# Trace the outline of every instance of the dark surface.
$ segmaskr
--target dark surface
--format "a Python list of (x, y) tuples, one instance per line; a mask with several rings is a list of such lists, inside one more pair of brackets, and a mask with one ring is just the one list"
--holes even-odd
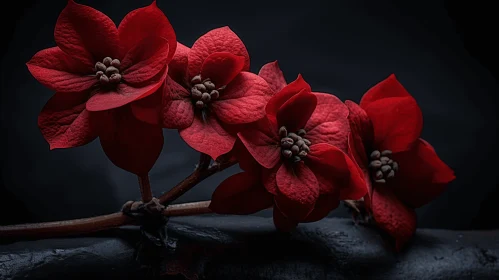
[[(490, 213), (499, 212), (497, 189), (496, 131), (498, 83), (480, 61), (492, 69), (497, 66), (497, 45), (490, 11), (495, 10), (475, 2), (459, 5), (454, 1), (323, 1), (255, 0), (236, 4), (229, 0), (203, 1), (174, 1), (158, 0), (158, 4), (171, 20), (180, 42), (191, 46), (195, 39), (212, 28), (228, 25), (245, 41), (252, 59), (251, 71), (257, 71), (264, 63), (278, 59), (289, 82), (300, 72), (315, 90), (336, 93), (340, 98), (358, 101), (367, 89), (393, 72), (420, 103), (425, 119), (423, 137), (431, 143), (445, 162), (455, 170), (457, 178), (444, 195), (418, 211), (420, 225), (424, 227), (456, 229), (483, 228), (499, 228), (499, 219), (489, 218)], [(37, 117), (42, 107), (53, 93), (37, 82), (27, 71), (25, 64), (37, 51), (54, 45), (53, 33), (55, 22), (66, 1), (32, 1), (13, 1), (14, 8), (2, 9), (2, 33), (9, 42), (2, 46), (0, 85), (1, 170), (0, 195), (0, 213), (12, 213), (10, 209), (20, 209), (17, 215), (0, 214), (0, 223), (33, 222), (85, 217), (117, 211), (124, 201), (140, 197), (135, 177), (114, 166), (104, 155), (98, 141), (81, 148), (50, 151), (37, 126)], [(165, 131), (166, 143), (162, 155), (150, 174), (155, 193), (164, 192), (191, 172), (198, 156), (180, 139), (176, 131)], [(149, 4), (151, 0), (121, 1), (79, 0), (104, 12), (118, 23), (128, 11)], [(214, 176), (186, 195), (180, 201), (208, 200), (216, 185), (238, 168), (234, 168), (225, 173)], [(347, 212), (339, 210), (332, 215), (345, 216)]]
[[(169, 225), (169, 233), (176, 241), (177, 259), (184, 266), (169, 265), (170, 272), (181, 272), (193, 279), (197, 278), (212, 279), (300, 279), (476, 279), (497, 279), (499, 275), (499, 231), (455, 231), (420, 229), (407, 249), (399, 254), (392, 253), (385, 248), (381, 238), (375, 230), (361, 226), (356, 226), (348, 219), (327, 219), (314, 223), (301, 225), (291, 234), (276, 234), (271, 220), (266, 218), (226, 216), (217, 218), (201, 217), (175, 218)], [(0, 246), (0, 279), (133, 279), (141, 279), (139, 268), (134, 259), (134, 245), (138, 239), (137, 230), (125, 229), (113, 233), (116, 237), (107, 236), (18, 242)]]

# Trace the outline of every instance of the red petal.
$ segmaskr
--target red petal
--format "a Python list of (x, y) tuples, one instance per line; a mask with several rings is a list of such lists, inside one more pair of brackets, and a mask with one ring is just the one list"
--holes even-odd
[(205, 59), (215, 52), (228, 52), (234, 55), (245, 57), (245, 61), (243, 71), (249, 71), (249, 55), (244, 44), (236, 34), (228, 27), (222, 27), (210, 31), (198, 39), (193, 45), (188, 55), (188, 67), (189, 79), (201, 73), (201, 69)]
[(261, 68), (258, 74), (261, 77), (268, 83), (272, 90), (276, 93), (282, 90), (287, 84), (283, 74), (279, 67), (278, 63), (279, 62), (275, 61), (266, 64)]
[(91, 121), (90, 114), (85, 108), (85, 103), (88, 98), (88, 93), (56, 93), (46, 104), (42, 110), (38, 118), (38, 125), (44, 137), (50, 145), (50, 149), (63, 148), (69, 148), (84, 145), (94, 140), (97, 136), (97, 130)]
[(163, 89), (162, 120), (163, 126), (167, 128), (182, 129), (189, 127), (192, 123), (194, 119), (194, 108), (190, 99), (189, 100), (190, 93), (180, 85), (175, 82), (171, 77), (166, 77), (166, 85)]
[(155, 125), (159, 125), (161, 122), (162, 100), (162, 96), (164, 89), (164, 83), (156, 92), (146, 97), (131, 103), (130, 104), (132, 112), (136, 118), (144, 122)]
[(423, 140), (419, 139), (411, 150), (401, 153), (394, 154), (393, 158), (399, 165), (399, 169), (392, 181), (393, 190), (397, 197), (410, 206), (416, 208), (425, 205), (438, 196), (445, 190), (448, 183), (455, 179), (454, 173), (438, 156), (432, 147)]
[(325, 93), (313, 93), (317, 98), (317, 105), (310, 118), (304, 128), (306, 132), (305, 138), (309, 140), (314, 144), (325, 143), (333, 145), (341, 149), (346, 152), (347, 150), (347, 139), (349, 131), (350, 131), (347, 117), (348, 115), (348, 109), (336, 96)]
[[(367, 166), (367, 156), (365, 151), (363, 147), (356, 147), (354, 141), (354, 137), (350, 132), (349, 139), (349, 143), (348, 141), (349, 146), (348, 155), (356, 165), (358, 169), (359, 174), (363, 175), (364, 182), (366, 186), (368, 198), (370, 200), (372, 196), (372, 186), (370, 172)], [(366, 157), (366, 161), (362, 161), (362, 157)]]
[(57, 45), (65, 52), (73, 58), (92, 68), (96, 62), (101, 61), (107, 56), (120, 59), (120, 43), (116, 26), (112, 20), (104, 14), (90, 7), (76, 3), (72, 0), (69, 0), (67, 5), (61, 13), (56, 23), (54, 35)]
[(92, 67), (87, 66), (72, 58), (57, 47), (53, 47), (38, 52), (27, 64), (28, 69), (35, 78), (46, 87), (59, 92), (81, 92), (89, 89), (98, 81), (93, 75), (93, 71)]
[(182, 85), (187, 84), (187, 76), (188, 56), (189, 50), (191, 49), (177, 42), (177, 46), (176, 51), (172, 59), (169, 64), (169, 76), (178, 83)]
[(394, 238), (396, 250), (400, 251), (413, 235), (416, 229), (416, 214), (414, 210), (402, 204), (388, 188), (381, 186), (383, 187), (375, 188), (373, 193), (371, 210), (374, 218), (378, 226), (384, 231)]
[(316, 107), (317, 103), (317, 97), (313, 94), (307, 91), (302, 90), (301, 92), (291, 98), (279, 108), (276, 118), (277, 119), (278, 127), (285, 126), (289, 132), (295, 132), (300, 129), (304, 128), (310, 117), (314, 111)]
[(203, 79), (210, 78), (213, 83), (218, 87), (221, 87), (230, 83), (241, 71), (244, 66), (245, 61), (244, 57), (234, 55), (228, 52), (216, 52), (218, 53), (213, 53), (204, 60), (201, 71), (201, 75)]
[(207, 116), (203, 117), (200, 113), (197, 113), (194, 118), (193, 122), (190, 126), (180, 131), (180, 135), (188, 145), (199, 152), (204, 153), (210, 156), (214, 159), (218, 158), (219, 156), (230, 152), (234, 145), (236, 138), (235, 136), (230, 134), (226, 129), (222, 127), (219, 120), (214, 116)]
[(156, 0), (151, 5), (137, 9), (127, 14), (121, 22), (118, 28), (118, 32), (121, 44), (125, 53), (132, 49), (146, 37), (155, 36), (164, 38), (167, 41), (170, 48), (167, 61), (171, 60), (175, 52), (176, 46), (176, 36), (172, 26), (167, 18), (161, 10), (157, 7)]
[(259, 180), (259, 176), (246, 172), (241, 172), (228, 178), (221, 183), (213, 193), (209, 208), (218, 214), (226, 214), (247, 215), (252, 214), (270, 207), (273, 205), (273, 196), (266, 191)]
[(273, 220), (275, 227), (279, 230), (284, 232), (288, 232), (296, 228), (298, 224), (295, 220), (288, 218), (285, 216), (283, 214), (277, 207), (274, 207), (273, 212)]
[(367, 91), (361, 99), (360, 106), (365, 109), (373, 102), (386, 98), (395, 97), (409, 97), (411, 96), (403, 86), (396, 78), (394, 74), (392, 74), (387, 78), (380, 82)]
[(416, 102), (412, 97), (392, 97), (383, 99), (371, 103), (365, 110), (372, 122), (374, 130), (375, 146), (378, 150), (390, 150), (394, 152), (398, 152), (408, 150), (415, 142), (419, 138), (423, 124), (422, 112)]
[(367, 192), (366, 186), (362, 174), (354, 162), (342, 151), (336, 147), (328, 144), (318, 144), (310, 146), (310, 152), (307, 156), (306, 163), (314, 173), (319, 180), (321, 190), (321, 194), (326, 193), (331, 193), (340, 192), (340, 197), (342, 200), (349, 199), (356, 200), (364, 196)]
[(249, 126), (244, 130), (238, 133), (238, 137), (256, 161), (265, 168), (273, 168), (279, 162), (281, 157), (279, 137), (277, 134), (277, 128), (272, 128), (267, 119), (263, 119)]
[(281, 162), (271, 169), (267, 169), (263, 168), (261, 170), (262, 181), (264, 185), (268, 192), (274, 195), (277, 195), (277, 181), (276, 179), (277, 173), (280, 168), (282, 164)]
[(122, 83), (117, 86), (116, 90), (105, 91), (104, 89), (98, 89), (96, 93), (89, 99), (86, 105), (87, 110), (92, 111), (102, 111), (117, 108), (147, 96), (157, 91), (164, 82), (167, 75), (167, 68), (165, 67), (157, 76), (150, 80), (149, 84), (145, 86), (135, 87)]
[(273, 96), (268, 102), (266, 106), (266, 114), (272, 121), (276, 121), (277, 112), (282, 105), (292, 97), (297, 94), (303, 90), (310, 92), (311, 90), (310, 86), (304, 80), (301, 75), (298, 75), (297, 79), (286, 86), (279, 92)]
[(313, 209), (315, 203), (319, 196), (319, 186), (316, 178), (311, 170), (301, 162), (292, 166), (287, 164), (283, 164), (278, 171), (276, 177), (278, 189), (278, 193), (275, 198), (276, 204), (284, 215), (287, 217), (298, 221), (304, 219)]
[(167, 40), (160, 37), (146, 37), (137, 45), (134, 46), (125, 56), (121, 63), (122, 74), (124, 82), (131, 85), (138, 86), (142, 85), (157, 76), (160, 72), (164, 70), (167, 63), (169, 48)]
[(113, 110), (98, 112), (100, 125), (99, 135), (101, 144), (104, 151), (110, 160), (117, 166), (132, 173), (139, 175), (147, 174), (155, 163), (161, 152), (163, 145), (163, 135), (161, 127), (145, 123), (136, 119), (133, 115), (129, 106), (126, 106), (121, 108)]
[(241, 169), (248, 172), (256, 173), (260, 173), (261, 167), (258, 162), (257, 162), (249, 152), (241, 141), (240, 139), (237, 139), (232, 150), (232, 153), (235, 158), (238, 162)]
[(230, 124), (241, 124), (250, 123), (262, 119), (265, 115), (265, 107), (271, 96), (271, 91), (268, 85), (263, 79), (252, 73), (246, 72), (242, 72), (233, 79), (221, 93), (219, 99), (212, 102), (212, 108), (221, 121)]
[(302, 222), (313, 222), (318, 221), (328, 216), (330, 212), (338, 207), (340, 202), (339, 196), (339, 192), (327, 195), (321, 195), (318, 199), (315, 205), (313, 210)]

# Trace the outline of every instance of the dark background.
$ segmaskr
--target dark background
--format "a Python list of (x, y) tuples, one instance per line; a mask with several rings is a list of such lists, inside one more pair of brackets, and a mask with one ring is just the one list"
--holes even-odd
[[(334, 93), (343, 100), (359, 101), (362, 93), (393, 72), (419, 103), (426, 119), (422, 137), (433, 145), (443, 160), (455, 170), (457, 178), (443, 195), (430, 204), (418, 210), (420, 227), (459, 229), (499, 228), (499, 219), (493, 215), (499, 213), (499, 195), (497, 186), (496, 131), (498, 85), (496, 71), (498, 46), (492, 4), (485, 6), (478, 1), (462, 4), (451, 1), (316, 1), (267, 0), (245, 1), (189, 1), (159, 0), (158, 4), (172, 22), (180, 42), (189, 46), (201, 35), (213, 28), (229, 25), (245, 42), (251, 57), (251, 70), (256, 73), (264, 63), (278, 60), (289, 83), (300, 72), (316, 91)], [(117, 211), (124, 201), (140, 197), (135, 176), (114, 166), (105, 156), (98, 141), (79, 148), (50, 151), (37, 126), (37, 114), (53, 93), (41, 85), (30, 75), (25, 64), (37, 51), (54, 46), (53, 31), (56, 20), (67, 1), (24, 1), (11, 2), (2, 8), (1, 81), (1, 155), (0, 224), (57, 220), (92, 216)], [(165, 131), (166, 142), (161, 156), (150, 174), (155, 194), (166, 191), (192, 171), (199, 156), (183, 142), (176, 131)], [(78, 3), (89, 5), (105, 13), (117, 23), (131, 10), (149, 4), (151, 0), (121, 1), (82, 0)], [(179, 201), (208, 200), (218, 183), (239, 169), (234, 167), (205, 181)], [(348, 213), (341, 207), (332, 214), (344, 217)]]

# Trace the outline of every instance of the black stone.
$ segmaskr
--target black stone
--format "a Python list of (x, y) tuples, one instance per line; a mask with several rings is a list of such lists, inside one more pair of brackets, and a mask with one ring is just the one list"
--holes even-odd
[[(196, 277), (206, 279), (394, 279), (499, 279), (499, 231), (459, 231), (419, 229), (406, 249), (399, 253), (395, 253), (386, 247), (380, 234), (375, 229), (355, 224), (347, 219), (325, 219), (316, 223), (302, 224), (290, 234), (276, 232), (271, 219), (251, 216), (218, 216), (214, 217), (194, 217), (172, 218), (168, 226), (168, 235), (175, 252), (170, 261), (177, 259), (184, 265), (171, 265), (165, 270), (170, 274), (180, 273), (192, 279)], [(144, 279), (145, 271), (136, 263), (135, 246), (141, 235), (136, 228), (124, 228), (86, 237), (24, 241), (0, 245), (0, 279), (95, 279)], [(183, 279), (167, 277), (163, 279)]]

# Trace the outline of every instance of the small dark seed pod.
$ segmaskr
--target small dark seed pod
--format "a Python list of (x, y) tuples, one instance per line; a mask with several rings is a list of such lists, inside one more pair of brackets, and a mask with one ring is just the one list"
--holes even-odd
[(287, 149), (292, 147), (294, 143), (294, 141), (290, 138), (289, 138), (285, 137), (287, 138), (282, 138), (281, 141), (281, 147)]
[(299, 140), (299, 136), (297, 134), (293, 133), (289, 133), (288, 136), (289, 137), (293, 139), (294, 141), (298, 141)]
[(303, 138), (303, 142), (304, 141), (306, 145), (310, 146), (311, 144), (311, 142), (307, 139)]
[(109, 82), (109, 78), (105, 75), (101, 75), (99, 79), (100, 83), (104, 84), (108, 84)]
[(392, 168), (394, 171), (398, 171), (399, 167), (398, 163), (397, 162), (393, 162), (392, 164)]
[(120, 72), (119, 71), (116, 67), (112, 66), (108, 66), (110, 67), (107, 67), (106, 72), (105, 70), (106, 75), (111, 76), (112, 74), (116, 74)]
[(195, 104), (196, 108), (200, 109), (204, 108), (204, 102), (199, 100), (199, 102), (198, 100)]
[(371, 161), (371, 164), (370, 162), (369, 167), (374, 168), (372, 169), (377, 169), (381, 167), (382, 165), (381, 161), (377, 160), (373, 160), (375, 161)]
[(195, 87), (202, 92), (206, 92), (206, 87), (202, 84), (195, 84), (194, 87)]
[(201, 75), (197, 75), (193, 77), (191, 81), (194, 85), (195, 84), (201, 83), (202, 79), (201, 81)]
[(382, 179), (383, 177), (383, 172), (381, 170), (377, 170), (375, 174), (375, 179)]
[(385, 150), (381, 152), (381, 156), (388, 156), (392, 154), (392, 151), (390, 150)]
[(219, 97), (219, 92), (216, 90), (212, 90), (210, 93), (212, 99), (218, 99)]
[(384, 165), (381, 167), (381, 171), (384, 173), (386, 173), (390, 171), (391, 170), (392, 170), (390, 166), (388, 165)]
[(297, 133), (298, 135), (303, 137), (306, 133), (306, 131), (304, 129), (300, 129), (300, 131), (299, 129)]
[(391, 165), (391, 163), (392, 165), (394, 161), (391, 159), (390, 159), (387, 164)]
[(287, 130), (285, 126), (281, 126), (279, 129), (279, 135), (282, 139), (282, 137), (286, 137), (287, 135)]
[(121, 76), (120, 74), (115, 73), (114, 75), (113, 73), (109, 79), (110, 82), (113, 83), (118, 83), (120, 82), (122, 77)]
[(310, 147), (307, 145), (305, 144), (300, 147), (301, 149), (302, 150), (307, 152), (308, 154), (310, 151)]
[(191, 90), (191, 94), (193, 98), (197, 100), (201, 99), (201, 98), (203, 94), (202, 92), (195, 88), (192, 88)]
[(104, 74), (103, 71), (97, 71), (96, 74), (96, 76), (98, 79)]
[(282, 155), (286, 158), (291, 158), (293, 154), (291, 151), (286, 149), (287, 150), (282, 150)]
[(97, 62), (95, 65), (95, 67), (96, 71), (100, 71), (104, 72), (106, 69), (107, 68), (106, 65), (105, 65), (101, 62)]
[(211, 97), (209, 93), (205, 92), (202, 95), (201, 100), (205, 103), (209, 102), (211, 99)]
[(307, 152), (302, 150), (302, 151), (299, 152), (298, 155), (299, 156), (302, 158), (307, 156)]
[(294, 155), (298, 154), (300, 150), (298, 146), (297, 145), (293, 145), (291, 148), (291, 152), (292, 151)]
[(298, 147), (301, 147), (306, 144), (305, 143), (303, 140), (303, 139), (301, 139), (297, 141), (296, 144)]
[(381, 153), (377, 150), (373, 151), (370, 155), (370, 158), (373, 159), (379, 159), (381, 155)]
[(104, 65), (106, 66), (110, 66), (112, 61), (112, 58), (110, 57), (105, 57), (103, 60)]
[(120, 60), (117, 59), (113, 59), (111, 63), (111, 66), (118, 68), (119, 68), (121, 64)]
[(391, 171), (387, 174), (386, 178), (393, 178), (395, 176), (395, 172), (393, 170), (389, 170)]
[(383, 164), (388, 164), (388, 163), (390, 159), (388, 157), (382, 156), (380, 159), (380, 160), (382, 163)]
[(208, 81), (203, 82), (203, 84), (207, 89), (208, 90), (214, 90), (216, 87), (214, 83), (208, 80)]
[(376, 183), (386, 183), (386, 180), (384, 179), (378, 179), (380, 180), (375, 180)]

